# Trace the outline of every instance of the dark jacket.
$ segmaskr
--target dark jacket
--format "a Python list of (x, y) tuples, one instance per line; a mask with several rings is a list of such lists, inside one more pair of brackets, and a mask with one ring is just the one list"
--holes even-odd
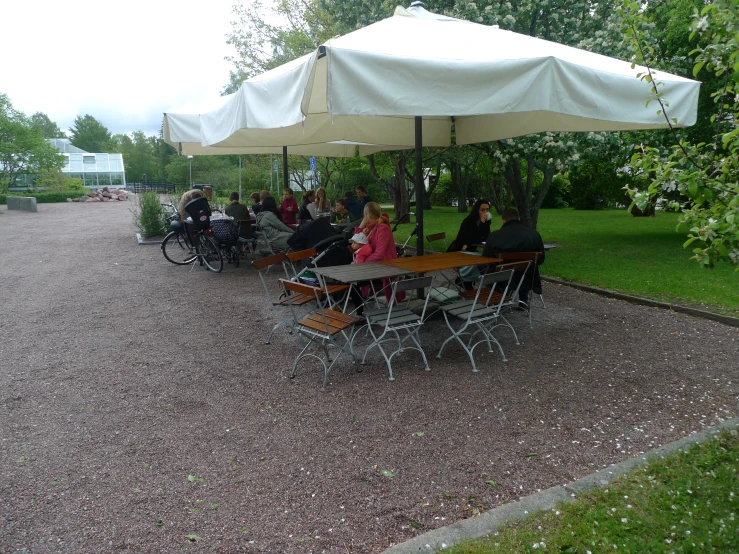
[(488, 221), (478, 225), (475, 221), (470, 218), (465, 218), (462, 222), (457, 236), (448, 249), (449, 253), (462, 250), (464, 245), (467, 245), (467, 251), (476, 252), (478, 248), (473, 246), (482, 244), (487, 238), (490, 233), (490, 222)]
[(353, 197), (345, 199), (345, 206), (348, 211), (354, 216), (352, 219), (357, 218), (361, 218), (363, 215), (363, 205), (359, 202)]
[[(496, 257), (496, 254), (503, 252), (540, 252), (541, 254), (538, 260), (538, 265), (544, 264), (545, 254), (543, 239), (537, 231), (526, 226), (518, 220), (512, 220), (504, 223), (499, 230), (493, 232), (487, 237), (485, 246), (482, 255), (488, 257)], [(541, 283), (538, 268), (535, 268), (534, 281), (533, 289), (537, 294), (541, 294)]]

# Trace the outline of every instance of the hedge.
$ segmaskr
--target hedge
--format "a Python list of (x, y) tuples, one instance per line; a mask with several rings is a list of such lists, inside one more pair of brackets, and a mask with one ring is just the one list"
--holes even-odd
[(72, 190), (70, 191), (46, 192), (11, 193), (5, 195), (0, 193), (0, 204), (7, 204), (7, 196), (34, 197), (37, 199), (37, 203), (50, 203), (65, 202), (67, 198), (76, 198), (85, 196), (87, 191)]

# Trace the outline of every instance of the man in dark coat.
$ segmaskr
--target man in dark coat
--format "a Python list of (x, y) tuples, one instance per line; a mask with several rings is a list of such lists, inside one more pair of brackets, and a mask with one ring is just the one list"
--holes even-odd
[[(498, 230), (491, 232), (486, 241), (482, 256), (495, 257), (498, 253), (509, 252), (539, 252), (538, 265), (544, 263), (545, 253), (542, 237), (537, 231), (526, 226), (520, 222), (517, 210), (513, 209), (505, 209), (502, 214), (503, 226)], [(525, 278), (519, 291), (519, 300), (527, 304), (531, 282), (529, 278)], [(541, 281), (537, 266), (534, 270), (533, 290), (537, 294), (541, 294)]]

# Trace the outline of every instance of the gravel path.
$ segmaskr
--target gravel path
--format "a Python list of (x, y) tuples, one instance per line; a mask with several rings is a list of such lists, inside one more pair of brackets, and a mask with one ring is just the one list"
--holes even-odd
[[(710, 321), (611, 300), (559, 286), (545, 285), (547, 309), (535, 312), (534, 329), (529, 331), (519, 313), (513, 316), (523, 344), (517, 347), (509, 335), (498, 333), (510, 362), (478, 349), (479, 374), (474, 374), (458, 348), (452, 346), (440, 361), (430, 356), (431, 372), (423, 372), (417, 352), (395, 357), (396, 382), (390, 382), (377, 354), (360, 374), (344, 361), (323, 394), (318, 367), (309, 365), (292, 381), (287, 375), (299, 348), (295, 338), (279, 330), (271, 346), (262, 343), (273, 320), (254, 269), (226, 267), (221, 275), (166, 263), (157, 246), (137, 246), (128, 203), (39, 205), (39, 213), (6, 212), (0, 216), (0, 303), (0, 552), (294, 552), (369, 553), (549, 486), (560, 484), (739, 414), (739, 330)], [(438, 318), (421, 335), (433, 354), (445, 333)], [(187, 534), (202, 538), (198, 545), (188, 542)]]

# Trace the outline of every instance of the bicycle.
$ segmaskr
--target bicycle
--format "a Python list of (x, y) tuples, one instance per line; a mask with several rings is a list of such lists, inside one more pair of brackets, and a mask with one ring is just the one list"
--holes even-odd
[(217, 244), (211, 236), (212, 232), (210, 224), (210, 211), (206, 198), (198, 198), (189, 203), (185, 208), (192, 219), (192, 223), (182, 222), (177, 218), (172, 220), (170, 224), (173, 230), (168, 234), (162, 242), (161, 247), (165, 259), (176, 265), (187, 265), (192, 264), (197, 260), (209, 270), (219, 274), (223, 268), (223, 255)]

